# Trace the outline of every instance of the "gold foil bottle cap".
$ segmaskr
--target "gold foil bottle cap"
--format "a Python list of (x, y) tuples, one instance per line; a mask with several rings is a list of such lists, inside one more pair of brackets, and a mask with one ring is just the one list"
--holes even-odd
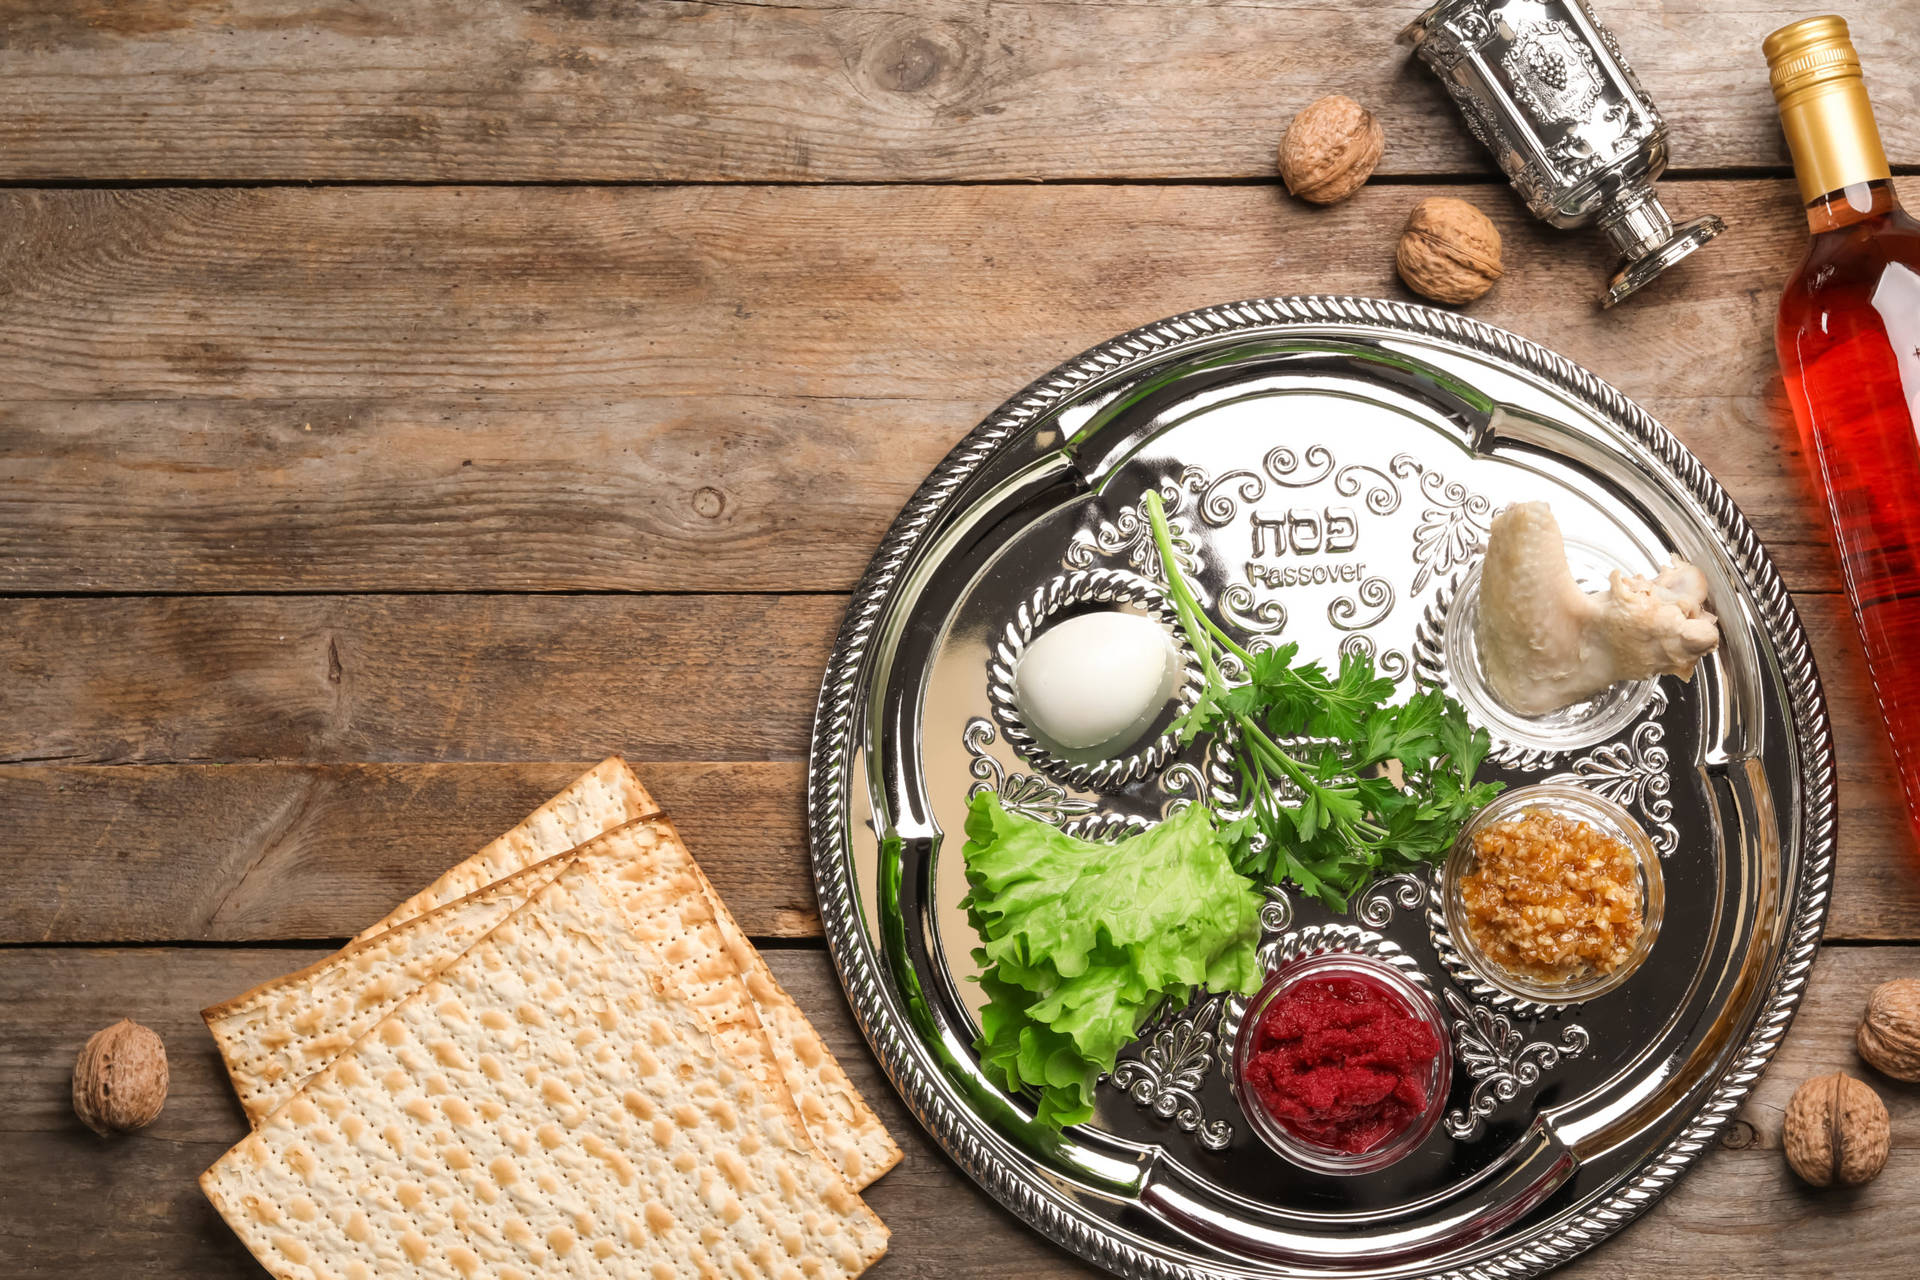
[(1861, 65), (1845, 19), (1835, 15), (1826, 15), (1796, 21), (1771, 33), (1763, 42), (1763, 53), (1769, 65), (1771, 86), (1777, 102), (1783, 103), (1795, 92), (1827, 81), (1862, 76)]
[(1831, 14), (1796, 21), (1767, 35), (1762, 47), (1803, 200), (1809, 204), (1851, 185), (1885, 179), (1890, 173), (1865, 88), (1861, 65), (1845, 19)]

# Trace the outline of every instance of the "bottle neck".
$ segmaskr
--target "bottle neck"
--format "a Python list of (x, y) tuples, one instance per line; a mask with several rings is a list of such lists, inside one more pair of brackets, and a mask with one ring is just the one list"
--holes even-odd
[(1816, 204), (1831, 203), (1834, 196), (1854, 188), (1887, 183), (1890, 170), (1863, 81), (1855, 74), (1826, 80), (1792, 91), (1778, 106), (1803, 200), (1811, 210)]
[(1806, 207), (1809, 230), (1814, 235), (1841, 229), (1872, 218), (1883, 217), (1899, 209), (1900, 205), (1889, 178), (1853, 184), (1825, 193), (1808, 202)]

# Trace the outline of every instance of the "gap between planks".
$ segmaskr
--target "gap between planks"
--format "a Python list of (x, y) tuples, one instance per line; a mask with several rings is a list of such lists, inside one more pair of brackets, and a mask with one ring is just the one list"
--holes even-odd
[[(115, 179), (0, 179), (0, 190), (49, 191), (202, 189), (231, 190), (395, 188), (402, 189), (519, 188), (533, 189), (598, 188), (621, 189), (735, 187), (802, 188), (950, 187), (1282, 187), (1278, 173), (1271, 176), (1057, 176), (973, 178), (819, 179), (717, 178), (406, 179), (402, 178), (249, 179), (139, 178)], [(1420, 173), (1375, 173), (1367, 184), (1379, 187), (1416, 187), (1450, 185), (1500, 187), (1510, 185), (1506, 175), (1492, 170), (1461, 169)], [(1790, 165), (1757, 164), (1667, 169), (1658, 180), (1659, 184), (1754, 180), (1786, 180), (1795, 176)], [(1920, 163), (1890, 163), (1889, 170), (1896, 177), (1920, 175)]]
[[(412, 0), (361, 10), (264, 0), (241, 11), (218, 5), (30, 5), (12, 25), (8, 76), (0, 84), (0, 172), (9, 177), (315, 179), (925, 179), (1263, 176), (1294, 112), (1319, 95), (1341, 91), (1370, 106), (1386, 128), (1386, 168), (1413, 174), (1488, 167), (1441, 84), (1393, 40), (1418, 5), (1282, 0), (1253, 4), (1072, 4), (1041, 0), (927, 0), (913, 7), (831, 0), (776, 4), (554, 5), (478, 0), (455, 9)], [(1671, 126), (1675, 158), (1708, 167), (1782, 164), (1785, 152), (1759, 46), (1766, 31), (1806, 12), (1795, 0), (1750, 0), (1742, 5), (1609, 4), (1604, 15)], [(1852, 27), (1893, 159), (1915, 159), (1915, 126), (1896, 106), (1900, 71), (1920, 41), (1911, 5), (1856, 6)]]

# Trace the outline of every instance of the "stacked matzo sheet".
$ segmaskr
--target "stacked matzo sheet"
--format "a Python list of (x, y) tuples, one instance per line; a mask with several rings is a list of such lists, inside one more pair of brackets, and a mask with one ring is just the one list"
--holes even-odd
[(884, 1253), (887, 1231), (808, 1141), (792, 1104), (766, 1089), (721, 1047), (726, 1010), (701, 1003), (672, 957), (679, 879), (623, 828), (568, 865), (530, 900), (383, 1019), (217, 1162), (200, 1180), (209, 1198), (270, 1272), (287, 1280), (371, 1280), (375, 1276), (707, 1276), (850, 1277)]
[[(271, 981), (204, 1012), (249, 1119), (256, 1123), (387, 1012), (556, 874), (577, 844), (659, 809), (623, 760), (604, 760), (517, 826), (391, 912), (341, 952), (305, 970)], [(712, 926), (753, 1002), (764, 1038), (816, 1145), (838, 1164), (851, 1186), (861, 1190), (899, 1161), (900, 1151), (796, 1004), (779, 985), (679, 838), (661, 819), (666, 854), (687, 867), (715, 918)]]
[(635, 818), (658, 813), (660, 809), (622, 758), (608, 757), (543, 804), (518, 825), (448, 871), (357, 936), (355, 941), (366, 940), (396, 925), (479, 890), (492, 883), (544, 859), (564, 853)]
[[(331, 958), (205, 1011), (249, 1118), (263, 1131), (313, 1104), (312, 1094), (339, 1085), (331, 1064), (363, 1054), (370, 1040), (436, 990), (485, 955), (497, 955), (496, 936), (551, 893), (578, 895), (581, 874), (605, 878), (609, 861), (645, 867), (651, 893), (628, 893), (601, 928), (641, 939), (658, 998), (685, 1002), (731, 1073), (798, 1122), (802, 1142), (835, 1169), (847, 1187), (864, 1187), (899, 1159), (898, 1150), (793, 1001), (781, 990), (672, 828), (622, 761), (613, 758), (578, 780), (523, 824), (454, 869)], [(586, 838), (586, 828), (605, 822), (611, 833), (557, 853), (559, 842)], [(217, 1175), (247, 1143), (209, 1172), (208, 1192), (221, 1204)]]

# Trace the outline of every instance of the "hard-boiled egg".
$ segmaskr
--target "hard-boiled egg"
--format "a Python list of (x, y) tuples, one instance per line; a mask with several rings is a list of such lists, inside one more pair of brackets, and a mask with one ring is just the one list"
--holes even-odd
[(1027, 648), (1014, 669), (1013, 689), (1016, 706), (1027, 726), (1050, 747), (1076, 752), (1103, 749), (1116, 754), (1133, 744), (1149, 727), (1176, 690), (1181, 672), (1181, 658), (1166, 628), (1157, 620), (1132, 612), (1112, 611), (1075, 615), (1048, 628)]

